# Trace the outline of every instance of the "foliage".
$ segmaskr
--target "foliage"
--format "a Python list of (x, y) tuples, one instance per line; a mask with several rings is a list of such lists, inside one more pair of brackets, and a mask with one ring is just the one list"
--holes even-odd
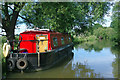
[(93, 35), (87, 36), (86, 36), (83, 34), (80, 35), (76, 37), (75, 36), (73, 42), (76, 43), (81, 43), (91, 41), (92, 42), (98, 39), (97, 38), (97, 37)]
[(87, 41), (94, 41), (98, 38), (94, 35), (89, 36), (87, 37)]
[(93, 31), (101, 27), (102, 29), (103, 26), (101, 24), (97, 23), (93, 25), (89, 30), (91, 33), (92, 35), (93, 33)]
[(97, 23), (98, 24), (94, 24), (93, 28), (94, 30), (100, 28), (101, 27), (102, 29), (103, 26), (101, 24)]
[(2, 36), (1, 39), (2, 37), (2, 46), (7, 40), (6, 36)]
[(117, 33), (116, 34), (117, 38), (116, 36), (117, 40), (117, 41), (120, 45), (120, 15), (119, 17), (120, 13), (120, 2), (116, 2), (113, 7), (113, 12), (112, 10), (113, 13), (112, 18), (111, 27), (114, 28)]
[(94, 30), (94, 35), (98, 37), (97, 38), (105, 39), (109, 39), (112, 40), (116, 38), (116, 31), (112, 28), (107, 27), (109, 28), (100, 28), (102, 27), (99, 28)]
[(108, 40), (113, 40), (111, 41), (116, 40), (116, 32), (113, 28), (109, 27), (105, 27), (99, 26), (97, 27), (96, 25), (96, 27), (91, 30), (93, 30), (93, 34), (92, 35), (91, 31), (86, 31), (83, 33), (82, 33), (78, 36), (74, 36), (75, 39), (74, 40), (75, 43), (80, 42), (80, 43), (85, 42), (90, 42), (88, 41), (94, 42), (96, 40), (103, 40), (101, 39)]
[(84, 32), (86, 28), (87, 27), (92, 25), (95, 21), (99, 21), (100, 22), (102, 21), (104, 16), (107, 12), (109, 9), (110, 3), (106, 2), (102, 3), (104, 2), (81, 2), (83, 3), (76, 2), (78, 3), (74, 2), (68, 3), (69, 2), (62, 3), (58, 2), (54, 3), (47, 3), (49, 2), (42, 3), (36, 2), (38, 3), (27, 3), (24, 8), (21, 12), (21, 14), (28, 20), (25, 20), (27, 24), (31, 23), (35, 26), (41, 28), (48, 28), (61, 32), (70, 32), (74, 31), (73, 28), (74, 30), (76, 25), (77, 27), (77, 28), (75, 32), (76, 33), (80, 32), (78, 31)]

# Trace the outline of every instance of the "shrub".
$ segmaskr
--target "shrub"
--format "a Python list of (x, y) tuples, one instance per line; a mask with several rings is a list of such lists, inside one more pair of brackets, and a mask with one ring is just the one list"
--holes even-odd
[(104, 39), (108, 39), (112, 40), (116, 38), (116, 33), (114, 29), (109, 27), (105, 28), (107, 27), (100, 28), (102, 27), (99, 28), (94, 30), (94, 35), (98, 37), (96, 38), (100, 38), (100, 37)]
[(90, 35), (92, 36), (87, 37), (87, 41), (94, 41), (98, 38), (94, 35)]

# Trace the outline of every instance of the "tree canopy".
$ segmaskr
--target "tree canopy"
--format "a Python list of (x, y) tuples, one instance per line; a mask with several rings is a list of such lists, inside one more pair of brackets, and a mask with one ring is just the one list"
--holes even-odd
[(94, 22), (102, 22), (103, 20), (104, 15), (108, 13), (107, 12), (109, 9), (110, 3), (108, 2), (63, 2), (65, 3), (59, 2), (53, 2), (55, 3), (47, 2), (34, 2), (30, 3), (18, 2), (11, 3), (5, 2), (2, 6), (2, 28), (6, 30), (5, 31), (7, 35), (7, 38), (11, 43), (14, 38), (15, 27), (16, 23), (20, 23), (21, 22), (16, 20), (18, 20), (18, 17), (20, 17), (25, 20), (22, 21), (27, 24), (31, 24), (37, 27), (42, 28), (48, 28), (57, 31), (62, 32), (66, 32), (73, 33), (73, 32), (76, 34), (80, 32), (84, 32), (87, 28), (89, 28), (93, 26)]
[(77, 27), (78, 31), (82, 29), (83, 29), (83, 32), (86, 28), (84, 27), (92, 27), (92, 25), (93, 25), (95, 21), (102, 22), (104, 15), (108, 13), (107, 12), (109, 9), (110, 3), (106, 2), (85, 2), (81, 3), (77, 2), (70, 2), (72, 3), (67, 2), (61, 3), (62, 2), (48, 3), (49, 2), (42, 3), (39, 2), (35, 3), (27, 3), (21, 12), (22, 16), (25, 16), (23, 17), (27, 19), (24, 20), (24, 22), (28, 23), (26, 24), (31, 23), (37, 27), (42, 28), (48, 28), (61, 32), (71, 32), (75, 27), (76, 25)]
[(112, 10), (113, 13), (112, 18), (111, 27), (115, 29), (117, 37), (116, 36), (117, 40), (117, 41), (120, 45), (120, 15), (119, 17), (120, 13), (120, 2), (116, 2), (113, 7), (113, 12)]

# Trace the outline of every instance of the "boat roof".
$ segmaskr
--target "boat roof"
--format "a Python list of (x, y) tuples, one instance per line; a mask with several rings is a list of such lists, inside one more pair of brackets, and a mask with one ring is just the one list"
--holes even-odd
[(54, 34), (65, 34), (67, 33), (62, 33), (54, 31), (25, 31), (19, 34), (49, 34), (47, 33)]

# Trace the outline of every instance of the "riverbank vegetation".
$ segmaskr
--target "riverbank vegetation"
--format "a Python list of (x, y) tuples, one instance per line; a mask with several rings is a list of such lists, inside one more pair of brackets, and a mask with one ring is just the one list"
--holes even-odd
[[(120, 2), (116, 2), (113, 7), (112, 14), (113, 12), (112, 18), (111, 16), (112, 21), (110, 26), (108, 27), (103, 27), (102, 25), (98, 24), (98, 23), (93, 25), (91, 28), (87, 28), (87, 29), (83, 31), (84, 32), (79, 34), (81, 35), (75, 35), (74, 38), (74, 42), (76, 43), (80, 42), (79, 43), (91, 41), (100, 40), (109, 40), (115, 42), (116, 42), (117, 45), (120, 45), (120, 23), (119, 22), (120, 16), (117, 15), (120, 14), (119, 10), (120, 6), (120, 4), (119, 6)], [(77, 31), (79, 31), (78, 29)]]
[[(74, 38), (74, 43), (78, 43), (79, 41), (79, 43), (91, 41), (100, 40), (109, 40), (115, 42), (116, 42), (117, 46), (118, 45), (120, 44), (120, 23), (119, 22), (120, 16), (117, 15), (120, 14), (119, 10), (120, 6), (120, 4), (119, 6), (120, 2), (116, 2), (113, 6), (112, 12), (113, 14), (111, 18), (112, 20), (111, 25), (108, 27), (104, 27), (101, 25), (97, 23), (98, 24), (94, 24), (92, 27), (88, 27), (84, 30), (80, 32), (83, 32), (78, 34), (80, 35), (75, 35)], [(76, 29), (76, 31), (81, 31), (78, 29)]]
[[(117, 39), (117, 34), (116, 31), (114, 30), (114, 28), (111, 28), (111, 27), (102, 27), (102, 24), (101, 27), (98, 27), (95, 25), (96, 27), (94, 28), (94, 25), (92, 31), (89, 30), (86, 30), (84, 33), (80, 33), (80, 35), (76, 35), (74, 36), (74, 43), (80, 42), (79, 43), (82, 43), (82, 42), (95, 41), (95, 40), (111, 40), (111, 41), (115, 41)], [(96, 28), (97, 27), (97, 28)]]

